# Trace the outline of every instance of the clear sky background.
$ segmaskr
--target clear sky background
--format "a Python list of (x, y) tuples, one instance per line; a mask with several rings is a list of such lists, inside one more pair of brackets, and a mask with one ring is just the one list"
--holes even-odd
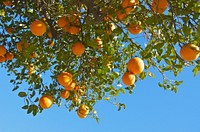
[[(43, 111), (43, 113), (36, 116), (28, 115), (25, 110), (21, 109), (23, 105), (23, 99), (17, 96), (18, 92), (12, 92), (12, 86), (9, 82), (10, 77), (6, 77), (6, 71), (1, 68), (0, 71), (0, 102), (1, 106), (0, 111), (0, 132), (47, 132), (64, 131), (68, 132), (72, 131), (73, 132), (200, 132), (200, 76), (193, 77), (192, 69), (188, 68), (184, 69), (183, 73), (180, 74), (179, 79), (183, 79), (184, 83), (180, 86), (177, 94), (170, 91), (165, 91), (161, 88), (158, 87), (157, 82), (162, 80), (161, 76), (155, 71), (157, 78), (154, 79), (148, 78), (143, 81), (138, 81), (133, 95), (128, 95), (130, 94), (121, 95), (117, 98), (121, 102), (126, 103), (127, 108), (117, 112), (117, 107), (107, 102), (103, 101), (99, 102), (95, 107), (100, 118), (100, 124), (97, 124), (95, 120), (91, 118), (79, 119), (75, 112), (68, 112), (65, 107), (59, 108), (56, 105), (49, 109)], [(26, 89), (25, 87), (21, 87), (20, 90)]]

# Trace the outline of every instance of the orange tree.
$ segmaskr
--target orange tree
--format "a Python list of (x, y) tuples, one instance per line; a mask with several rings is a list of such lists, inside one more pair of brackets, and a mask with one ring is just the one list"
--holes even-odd
[[(8, 75), (12, 74), (15, 78), (9, 81), (14, 85), (13, 91), (18, 91), (18, 95), (24, 99), (25, 103), (22, 108), (35, 115), (44, 109), (50, 108), (52, 104), (60, 106), (63, 103), (69, 111), (77, 111), (79, 117), (84, 118), (88, 115), (99, 120), (93, 106), (99, 101), (102, 100), (110, 101), (120, 108), (125, 108), (125, 104), (115, 102), (117, 96), (121, 93), (127, 92), (131, 94), (136, 86), (137, 81), (145, 79), (147, 76), (154, 77), (150, 69), (155, 68), (162, 76), (164, 81), (157, 84), (167, 90), (177, 92), (177, 87), (183, 82), (178, 80), (172, 80), (165, 74), (169, 72), (176, 77), (182, 71), (183, 67), (189, 66), (193, 66), (194, 75), (197, 75), (200, 68), (199, 57), (199, 43), (200, 28), (199, 24), (200, 6), (196, 0), (94, 0), (4, 0), (0, 2), (0, 58), (1, 66), (8, 70)], [(26, 90), (20, 87), (23, 82), (29, 86)]]

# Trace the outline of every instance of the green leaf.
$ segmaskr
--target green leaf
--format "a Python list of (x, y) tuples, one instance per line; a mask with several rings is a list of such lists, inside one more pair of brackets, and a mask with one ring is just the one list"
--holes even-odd
[(164, 85), (160, 83), (158, 83), (159, 87), (163, 87)]
[(18, 95), (20, 97), (26, 97), (28, 95), (24, 92), (19, 92)]
[(122, 88), (120, 88), (119, 91), (124, 94), (125, 94), (125, 90)]
[(110, 97), (105, 97), (104, 100), (110, 100)]
[(175, 81), (175, 85), (179, 86), (180, 85), (184, 82), (182, 81)]
[(199, 71), (199, 70), (197, 66), (193, 69), (193, 73), (195, 77), (198, 73)]
[(174, 87), (173, 89), (174, 93), (177, 93), (178, 90), (179, 89)]
[(144, 72), (143, 72), (142, 73), (141, 72), (139, 76), (143, 81), (146, 77), (146, 73)]
[(16, 86), (11, 90), (13, 91), (17, 90), (19, 87), (20, 86)]
[(28, 105), (25, 105), (21, 108), (24, 109), (28, 109)]

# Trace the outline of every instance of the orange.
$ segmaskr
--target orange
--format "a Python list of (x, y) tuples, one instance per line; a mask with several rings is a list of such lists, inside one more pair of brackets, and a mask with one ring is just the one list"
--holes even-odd
[(85, 47), (84, 46), (81, 42), (77, 42), (73, 44), (75, 45), (72, 46), (72, 51), (74, 55), (78, 56), (82, 55), (85, 51)]
[(78, 108), (77, 113), (80, 118), (84, 118), (88, 115), (89, 111), (89, 107), (83, 104)]
[(77, 86), (73, 89), (76, 91), (78, 91), (80, 87), (81, 86)]
[(86, 105), (82, 104), (81, 106), (80, 104), (79, 111), (80, 113), (84, 114), (88, 114), (89, 112), (89, 107)]
[(122, 81), (125, 85), (129, 86), (134, 84), (135, 80), (135, 75), (130, 72), (125, 73), (122, 77)]
[(19, 52), (21, 52), (23, 49), (28, 47), (30, 45), (26, 42), (21, 41), (17, 43), (16, 47)]
[(47, 95), (44, 95), (40, 98), (39, 103), (40, 107), (44, 109), (47, 109), (51, 107), (53, 103), (53, 98), (51, 96)]
[(30, 58), (36, 58), (37, 57), (37, 53), (36, 52), (32, 52), (30, 55)]
[(181, 57), (185, 60), (190, 61), (196, 60), (199, 56), (200, 50), (199, 52), (199, 47), (193, 44), (187, 44), (183, 46), (182, 45), (180, 52)]
[(117, 11), (116, 16), (117, 14), (117, 18), (121, 21), (127, 16), (127, 14), (122, 12), (123, 11)]
[(139, 3), (139, 0), (122, 0), (122, 8), (124, 8), (126, 12), (126, 13), (130, 13), (132, 10), (133, 6)]
[(69, 86), (72, 82), (72, 75), (70, 73), (66, 72), (62, 72), (58, 77), (58, 79), (57, 79), (59, 84), (63, 86)]
[(70, 92), (67, 90), (63, 90), (60, 95), (63, 99), (67, 99), (70, 95)]
[(74, 26), (70, 27), (68, 32), (71, 34), (77, 35), (81, 30), (81, 28), (79, 27)]
[(137, 57), (133, 58), (128, 61), (128, 71), (134, 74), (141, 74), (139, 73), (143, 72), (144, 68), (144, 64), (143, 60)]
[(54, 41), (50, 40), (48, 40), (48, 44), (50, 47), (54, 46)]
[(2, 45), (0, 45), (0, 56), (4, 56), (6, 53), (6, 48)]
[(5, 54), (6, 59), (8, 60), (12, 60), (14, 58), (14, 54), (11, 52), (9, 52)]
[(127, 7), (135, 5), (139, 3), (139, 0), (122, 0), (122, 6), (123, 8), (127, 8)]
[(78, 19), (79, 15), (77, 14), (72, 14), (74, 15), (70, 14), (67, 16), (67, 18), (70, 23), (70, 25), (77, 26), (81, 23), (79, 23), (79, 17)]
[(53, 37), (51, 32), (49, 31), (47, 34), (48, 37), (51, 38)]
[(64, 26), (68, 25), (68, 23), (65, 16), (63, 16), (59, 18), (57, 22), (58, 26), (61, 28), (66, 27)]
[(90, 62), (90, 66), (93, 67), (95, 63), (96, 65), (97, 61), (97, 58), (93, 57), (95, 58), (91, 58)]
[(6, 57), (2, 56), (0, 56), (0, 62), (5, 62), (6, 61)]
[(160, 14), (164, 12), (168, 6), (168, 1), (166, 0), (153, 0), (152, 5), (152, 10), (155, 12)]
[(7, 29), (6, 27), (6, 31), (9, 35), (10, 34), (12, 33), (14, 29), (12, 27), (8, 27)]
[(77, 114), (79, 118), (86, 118), (88, 116), (81, 113), (78, 111), (77, 110)]
[(73, 103), (77, 104), (81, 101), (77, 95), (76, 96), (72, 98), (72, 103)]
[(133, 34), (135, 35), (141, 33), (142, 31), (141, 26), (140, 28), (140, 24), (129, 24), (128, 27), (128, 31)]
[(70, 32), (70, 27), (71, 29), (70, 25), (67, 25), (61, 29), (65, 30), (63, 31)]
[(75, 81), (73, 81), (69, 84), (71, 85), (65, 86), (64, 86), (66, 90), (73, 90), (74, 89), (76, 85)]
[(129, 6), (130, 0), (122, 0), (122, 7), (125, 8)]
[(12, 1), (10, 0), (4, 0), (3, 3), (5, 6), (11, 6), (12, 5)]
[(42, 36), (46, 31), (46, 26), (44, 22), (43, 24), (43, 22), (39, 20), (36, 20), (32, 22), (30, 26), (30, 30), (32, 33), (33, 34), (36, 36)]

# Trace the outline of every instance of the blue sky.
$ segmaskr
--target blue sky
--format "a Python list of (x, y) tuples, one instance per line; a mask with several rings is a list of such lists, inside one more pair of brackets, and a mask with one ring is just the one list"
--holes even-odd
[[(185, 68), (178, 78), (186, 81), (181, 85), (177, 94), (169, 91), (165, 91), (161, 88), (158, 87), (157, 82), (161, 80), (161, 76), (154, 71), (158, 77), (154, 79), (148, 78), (143, 81), (138, 81), (134, 94), (130, 95), (129, 94), (121, 95), (117, 98), (121, 102), (126, 103), (127, 108), (125, 110), (117, 111), (117, 107), (107, 102), (103, 101), (99, 102), (95, 107), (100, 118), (100, 124), (97, 124), (95, 120), (91, 118), (82, 119), (78, 118), (75, 112), (68, 112), (64, 107), (60, 108), (55, 106), (34, 117), (31, 115), (27, 115), (25, 111), (20, 108), (23, 106), (23, 100), (17, 96), (18, 92), (12, 92), (12, 86), (9, 82), (10, 77), (7, 77), (5, 69), (0, 69), (1, 76), (0, 85), (0, 102), (1, 106), (0, 113), (0, 132), (27, 132), (44, 131), (53, 132), (57, 131), (90, 132), (164, 132), (200, 132), (200, 84), (198, 80), (200, 79), (199, 74), (194, 79), (192, 69)], [(26, 88), (23, 86), (22, 90)]]

